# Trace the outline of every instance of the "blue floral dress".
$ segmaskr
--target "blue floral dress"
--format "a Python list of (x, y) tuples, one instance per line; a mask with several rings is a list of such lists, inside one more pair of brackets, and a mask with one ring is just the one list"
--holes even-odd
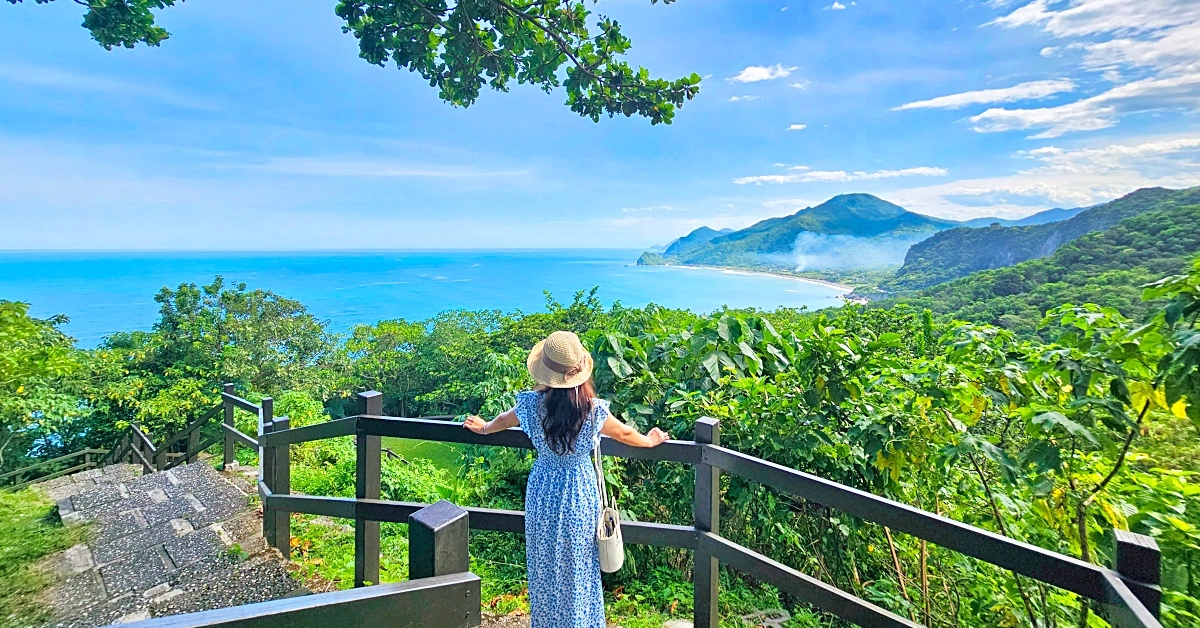
[(521, 427), (529, 436), (537, 452), (537, 457), (528, 479), (525, 522), (528, 580), (532, 628), (605, 628), (605, 624), (596, 530), (600, 509), (599, 495), (591, 454), (599, 438), (599, 430), (609, 415), (608, 401), (595, 400), (589, 420), (583, 427), (572, 453), (561, 456), (550, 450), (541, 426), (542, 393), (528, 391), (517, 394), (516, 414)]

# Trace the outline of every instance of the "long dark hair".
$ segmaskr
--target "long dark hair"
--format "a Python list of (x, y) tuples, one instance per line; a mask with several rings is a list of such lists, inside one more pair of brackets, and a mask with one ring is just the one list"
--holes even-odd
[(559, 455), (564, 455), (574, 452), (576, 441), (590, 413), (595, 392), (591, 379), (573, 388), (547, 388), (543, 395), (544, 413), (540, 419), (547, 443), (553, 452)]

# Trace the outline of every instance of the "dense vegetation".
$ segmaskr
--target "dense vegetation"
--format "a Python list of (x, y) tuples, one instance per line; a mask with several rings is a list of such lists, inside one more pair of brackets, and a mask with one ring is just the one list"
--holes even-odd
[(1065, 221), (1025, 226), (990, 226), (979, 228), (958, 228), (940, 232), (912, 246), (894, 279), (882, 283), (880, 287), (890, 292), (902, 292), (925, 288), (979, 271), (1010, 266), (1024, 261), (1048, 256), (1061, 246), (1087, 233), (1105, 230), (1125, 219), (1149, 211), (1200, 203), (1200, 188), (1173, 190), (1161, 188), (1148, 188), (1136, 191), (1121, 198), (1086, 210)]
[[(1163, 549), (1167, 625), (1189, 626), (1200, 620), (1200, 489), (1194, 472), (1200, 452), (1187, 413), (1200, 426), (1200, 412), (1186, 401), (1200, 396), (1199, 268), (1192, 273), (1165, 280), (1146, 293), (1161, 309), (1149, 325), (1138, 325), (1115, 309), (1091, 305), (1057, 307), (1040, 327), (1053, 341), (1025, 339), (999, 327), (936, 320), (932, 313), (903, 306), (887, 309), (845, 308), (824, 313), (727, 311), (704, 315), (655, 307), (604, 309), (592, 293), (538, 313), (448, 312), (426, 321), (382, 321), (338, 338), (295, 301), (239, 285), (183, 286), (157, 294), (162, 316), (152, 331), (115, 334), (94, 351), (76, 350), (55, 331), (55, 321), (37, 321), (13, 303), (0, 323), (0, 364), (27, 364), (5, 393), (37, 387), (53, 399), (71, 399), (45, 414), (33, 403), (8, 412), (3, 435), (13, 443), (4, 468), (88, 445), (107, 445), (115, 429), (135, 420), (154, 434), (168, 433), (216, 402), (219, 385), (229, 379), (245, 397), (275, 396), (276, 410), (300, 426), (344, 415), (355, 390), (380, 389), (388, 414), (409, 415), (502, 411), (529, 382), (524, 371), (525, 350), (552, 329), (576, 329), (596, 356), (598, 389), (628, 421), (688, 438), (697, 417), (718, 417), (727, 446), (1090, 561), (1109, 561), (1108, 530), (1119, 526), (1155, 536)], [(725, 479), (722, 534), (916, 620), (938, 626), (1030, 625), (1104, 624), (1072, 596), (874, 525), (735, 479)], [(435, 452), (398, 440), (384, 463), (384, 497), (422, 501), (445, 497), (464, 504), (520, 508), (529, 452), (473, 447)], [(608, 579), (609, 609), (631, 628), (689, 612), (690, 555), (682, 552), (632, 547), (626, 569)], [(624, 461), (609, 467), (623, 509), (635, 519), (690, 522), (691, 473), (680, 465)], [(473, 537), (473, 568), (485, 577), (488, 608), (504, 611), (525, 605), (520, 536), (478, 532)], [(297, 515), (297, 562), (316, 579), (334, 587), (350, 585), (352, 530), (335, 522)], [(353, 444), (340, 438), (296, 448), (292, 484), (305, 494), (352, 495)], [(722, 603), (726, 615), (792, 603), (767, 588), (726, 573)], [(404, 526), (384, 526), (384, 580), (406, 577)], [(800, 608), (792, 626), (827, 625), (826, 619)]]
[(956, 225), (953, 221), (938, 219), (907, 211), (896, 205), (868, 194), (847, 194), (835, 197), (817, 206), (803, 209), (793, 215), (764, 220), (741, 230), (715, 236), (663, 254), (663, 260), (667, 263), (742, 267), (795, 269), (796, 265), (794, 251), (797, 247), (797, 239), (805, 233), (816, 237), (837, 236), (856, 238), (908, 238), (914, 243), (924, 236)]
[(1046, 312), (1064, 303), (1103, 303), (1136, 320), (1143, 320), (1154, 305), (1142, 301), (1140, 286), (1163, 276), (1182, 272), (1189, 260), (1200, 248), (1200, 205), (1178, 206), (1167, 204), (1168, 208), (1146, 212), (1124, 220), (1106, 231), (1092, 232), (1060, 248), (1049, 257), (1027, 261), (1010, 267), (980, 272), (928, 289), (918, 296), (903, 298), (905, 302), (960, 320), (994, 324), (1025, 334), (1034, 334)]

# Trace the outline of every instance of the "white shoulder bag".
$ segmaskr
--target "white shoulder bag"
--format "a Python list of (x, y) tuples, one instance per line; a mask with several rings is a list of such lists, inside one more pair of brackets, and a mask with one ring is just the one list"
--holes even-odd
[(593, 451), (593, 457), (601, 503), (601, 510), (597, 527), (597, 537), (601, 570), (606, 573), (611, 573), (620, 570), (623, 565), (625, 555), (621, 530), (619, 514), (615, 506), (615, 501), (608, 493), (605, 481), (600, 449), (599, 439)]

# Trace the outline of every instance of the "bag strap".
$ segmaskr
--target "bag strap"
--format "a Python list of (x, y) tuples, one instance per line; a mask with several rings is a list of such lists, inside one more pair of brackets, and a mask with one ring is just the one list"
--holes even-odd
[(600, 494), (601, 508), (606, 509), (612, 507), (611, 500), (607, 490), (604, 474), (600, 445), (600, 436), (597, 434), (596, 444), (593, 450), (593, 465), (596, 473), (598, 489)]

